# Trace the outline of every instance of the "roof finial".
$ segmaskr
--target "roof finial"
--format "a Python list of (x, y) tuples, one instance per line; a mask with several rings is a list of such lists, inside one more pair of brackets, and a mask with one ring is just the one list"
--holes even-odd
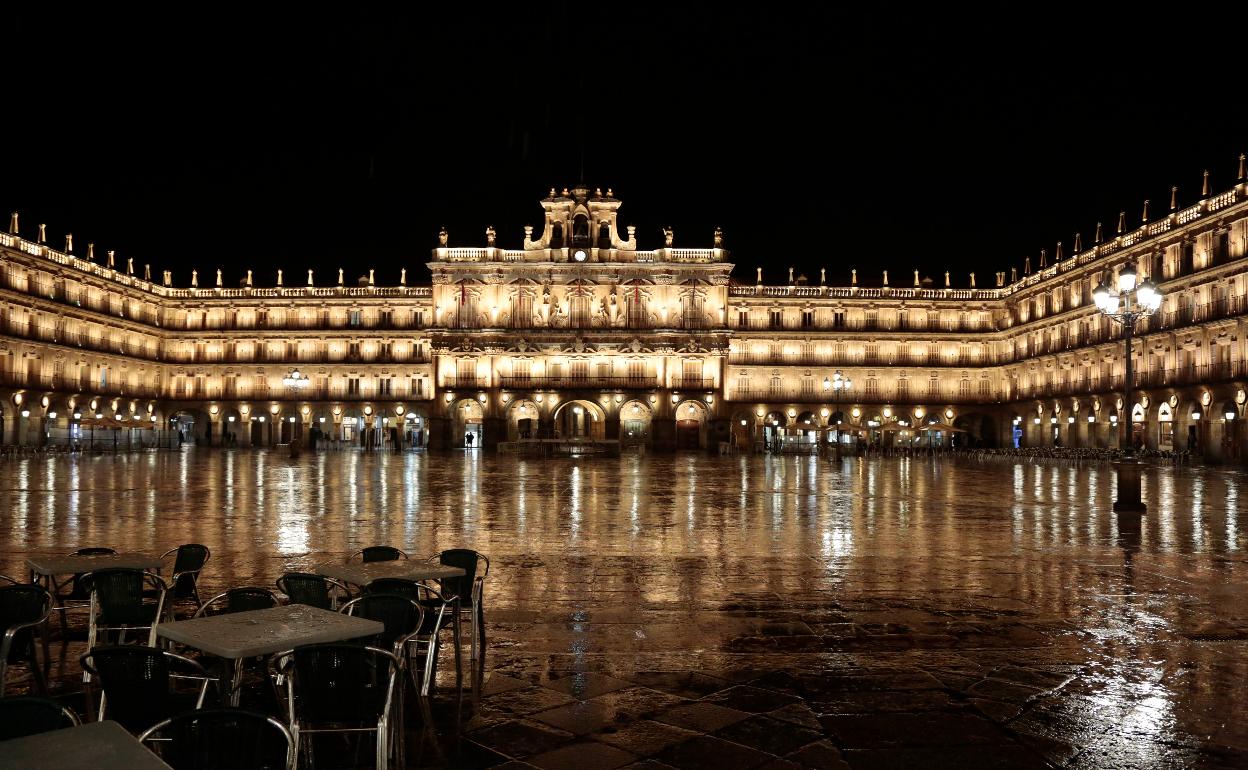
[(825, 287), (826, 283), (826, 268), (821, 268), (820, 275), (820, 285)]
[(788, 278), (790, 285), (794, 283), (794, 267), (790, 267), (788, 271)]
[(132, 276), (134, 273), (134, 268), (133, 257), (129, 257), (127, 260), (127, 274)]
[(46, 224), (41, 223), (38, 227), (38, 233), (37, 242), (41, 244), (46, 243)]
[(888, 279), (888, 271), (884, 269), (883, 274), (883, 286), (887, 288), (889, 284)]
[(65, 237), (65, 249), (66, 253), (72, 254), (73, 250), (73, 233), (67, 233)]
[(216, 271), (216, 287), (220, 289), (223, 285), (222, 270), (218, 268)]
[(1058, 241), (1056, 244), (1055, 263), (1060, 263), (1063, 259), (1063, 255), (1062, 242)]
[(1210, 175), (1207, 169), (1203, 173), (1201, 195), (1202, 199), (1209, 196), (1210, 192)]
[(857, 277), (857, 273), (856, 269), (851, 269), (851, 286), (856, 288), (858, 283)]
[(343, 274), (344, 272), (342, 268), (338, 268), (338, 284), (340, 287), (343, 286), (344, 281)]
[(13, 211), (11, 214), (9, 232), (15, 235), (19, 235), (19, 212)]
[(1117, 227), (1117, 234), (1120, 235), (1125, 232), (1126, 228), (1126, 214), (1125, 210), (1120, 212)]
[(1172, 212), (1177, 209), (1177, 185), (1171, 186), (1170, 197), (1170, 202), (1169, 207)]
[(94, 261), (95, 257), (94, 247), (94, 243), (89, 242), (88, 244), (87, 261)]
[(401, 268), (400, 281), (400, 286), (406, 286), (406, 268)]
[(1031, 271), (1030, 255), (1025, 257), (1024, 268), (1024, 275), (1029, 275)]
[(1103, 237), (1102, 222), (1097, 222), (1094, 238), (1094, 244), (1101, 244)]
[(757, 278), (757, 282), (760, 286), (763, 282), (762, 273), (762, 268), (757, 266), (756, 271)]
[(1242, 152), (1239, 156), (1239, 164), (1237, 177), (1238, 181), (1242, 182), (1248, 179), (1248, 155)]
[(914, 279), (915, 283), (914, 284), (915, 288), (919, 288), (920, 286), (919, 270), (915, 269), (914, 272)]
[(191, 285), (194, 289), (198, 287), (198, 278), (197, 276), (198, 272), (195, 268), (191, 272)]
[(277, 279), (276, 283), (277, 287), (283, 287), (283, 270), (278, 268), (277, 273)]
[(976, 276), (974, 272), (970, 272), (970, 286), (972, 289), (976, 288)]
[(1042, 270), (1047, 267), (1047, 249), (1040, 249), (1040, 267)]
[(1149, 207), (1150, 201), (1146, 199), (1143, 206), (1142, 224), (1147, 224), (1149, 220)]
[(312, 269), (308, 269), (308, 279), (307, 284), (310, 288), (314, 286), (314, 275)]
[(368, 280), (368, 285), (373, 287), (374, 283), (374, 269), (369, 269)]
[(950, 271), (946, 270), (945, 273), (945, 288), (951, 288)]
[(244, 284), (246, 288), (251, 288), (253, 284), (253, 272), (250, 268), (246, 271), (246, 275)]
[(110, 269), (115, 269), (115, 250), (107, 250), (107, 267)]
[(144, 281), (151, 283), (151, 270), (150, 263), (144, 263)]

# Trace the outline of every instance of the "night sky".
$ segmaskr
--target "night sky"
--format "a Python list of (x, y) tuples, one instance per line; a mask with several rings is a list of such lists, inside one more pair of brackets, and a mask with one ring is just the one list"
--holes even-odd
[(464, 4), (473, 11), (343, 11), (258, 15), (253, 6), (183, 17), (106, 5), (79, 12), (57, 6), (0, 11), (5, 44), (5, 174), (0, 207), (21, 212), (23, 234), (31, 238), (42, 221), (58, 249), (71, 229), (80, 255), (88, 242), (174, 273), (179, 286), (224, 267), (228, 286), (252, 267), (258, 285), (271, 285), (278, 266), (299, 286), (313, 267), (320, 285), (376, 267), (378, 283), (395, 284), (401, 266), (419, 283), (439, 226), (449, 228), (452, 246), (482, 246), (485, 226), (494, 225), (503, 247), (520, 248), (525, 223), (540, 225), (539, 200), (554, 186), (612, 187), (623, 202), (621, 223), (636, 224), (641, 248), (659, 247), (662, 224), (674, 227), (677, 247), (706, 247), (719, 224), (743, 282), (763, 265), (769, 282), (783, 282), (791, 264), (815, 280), (825, 266), (831, 283), (847, 283), (851, 266), (871, 285), (888, 266), (894, 284), (910, 285), (915, 267), (942, 283), (947, 268), (960, 286), (975, 269), (980, 284), (1062, 239), (1068, 255), (1077, 229), (1088, 245), (1098, 219), (1111, 234), (1121, 208), (1135, 227), (1148, 197), (1155, 217), (1165, 214), (1170, 184), (1179, 184), (1180, 206), (1194, 202), (1206, 167), (1217, 191), (1233, 185), (1238, 154), (1248, 149), (1243, 19), (1135, 9), (1096, 19), (1085, 10), (1028, 15), (1031, 5), (971, 14), (912, 15), (896, 6), (868, 16), (836, 9), (780, 9), (773, 15), (712, 3), (688, 9), (553, 2), (498, 14)]

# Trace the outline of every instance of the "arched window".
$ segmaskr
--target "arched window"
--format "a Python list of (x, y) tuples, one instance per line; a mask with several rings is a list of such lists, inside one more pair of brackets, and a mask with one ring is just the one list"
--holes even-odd
[(583, 214), (579, 214), (573, 219), (572, 232), (572, 246), (575, 248), (586, 248), (591, 246), (591, 238), (588, 218)]

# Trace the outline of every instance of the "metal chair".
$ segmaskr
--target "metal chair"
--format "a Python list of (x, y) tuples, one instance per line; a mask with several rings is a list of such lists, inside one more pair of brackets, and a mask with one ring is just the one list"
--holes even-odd
[(145, 730), (137, 739), (146, 744), (167, 764), (176, 770), (205, 770), (219, 768), (234, 770), (295, 770), (297, 757), (293, 738), (287, 727), (277, 720), (259, 713), (231, 708), (212, 708), (197, 710), (169, 718)]
[[(297, 648), (282, 658), (278, 668), (286, 680), (290, 730), (297, 753), (303, 744), (303, 736), (328, 732), (373, 732), (376, 736), (376, 769), (383, 770), (389, 767), (389, 756), (393, 747), (401, 765), (403, 729), (391, 722), (395, 684), (400, 672), (400, 662), (392, 652), (374, 647), (346, 644), (328, 644)], [(304, 747), (312, 766), (311, 745), (309, 741)]]
[[(94, 649), (101, 634), (118, 631), (118, 642), (123, 642), (128, 631), (148, 630), (146, 645), (155, 646), (156, 630), (161, 618), (167, 591), (164, 581), (157, 575), (137, 569), (114, 568), (94, 571), (83, 576), (83, 583), (90, 592), (90, 622), (88, 634), (88, 650)], [(145, 600), (144, 591), (151, 588), (156, 598), (154, 603)], [(89, 676), (84, 671), (84, 681), (89, 681)]]
[(193, 543), (181, 545), (162, 554), (162, 561), (171, 555), (174, 556), (171, 574), (168, 583), (172, 595), (168, 602), (169, 611), (172, 617), (175, 603), (180, 600), (189, 600), (193, 602), (197, 610), (203, 605), (197, 590), (198, 577), (211, 555), (209, 549), (201, 544)]
[(77, 716), (72, 710), (49, 698), (33, 696), (14, 696), (0, 698), (0, 741), (10, 740), (68, 727), (78, 726), (80, 722)]
[(348, 556), (345, 561), (349, 563), (358, 556), (365, 563), (404, 560), (409, 558), (408, 554), (402, 550), (391, 546), (379, 545), (364, 548)]
[(208, 615), (229, 614), (239, 612), (270, 608), (278, 605), (277, 597), (272, 591), (264, 587), (252, 586), (247, 586), (230, 589), (215, 596), (201, 605), (195, 614), (196, 618)]
[(276, 583), (277, 588), (289, 598), (290, 603), (308, 605), (331, 611), (335, 610), (341, 597), (348, 597), (351, 593), (344, 584), (337, 580), (316, 574), (300, 572), (288, 572), (279, 577)]
[(456, 690), (462, 698), (462, 656), (456, 597), (447, 597), (427, 584), (400, 578), (382, 578), (371, 582), (365, 588), (366, 594), (394, 594), (414, 601), (423, 608), (422, 623), (418, 634), (413, 641), (418, 646), (414, 652), (417, 658), (423, 650), (426, 656), (418, 691), (426, 698), (431, 697), (436, 680), (437, 661), (441, 643), (441, 631), (450, 627), (452, 634), (456, 666)]
[(489, 575), (489, 558), (471, 549), (449, 549), (441, 552), (436, 558), (440, 564), (464, 569), (465, 574), (461, 577), (441, 578), (439, 582), (442, 594), (447, 597), (454, 596), (459, 598), (458, 612), (468, 614), (470, 622), (470, 639), (473, 686), (475, 692), (483, 678), (486, 643), (486, 633), (484, 621), (483, 592), (484, 579)]
[(44, 673), (38, 662), (34, 640), (35, 629), (45, 624), (53, 607), (53, 596), (40, 585), (15, 583), (8, 585), (0, 586), (0, 627), (3, 631), (3, 638), (0, 642), (0, 696), (4, 695), (8, 666), (13, 663), (26, 662), (31, 670), (37, 686), (42, 693), (47, 691)]
[[(202, 707), (209, 683), (215, 681), (199, 663), (188, 658), (151, 647), (132, 645), (97, 647), (81, 657), (80, 662), (84, 671), (99, 679), (101, 687), (98, 714), (98, 720), (113, 719), (133, 733), (138, 733), (177, 713)], [(197, 681), (199, 685), (197, 693), (177, 693), (172, 690), (176, 680)], [(174, 673), (179, 668), (185, 673)]]
[[(70, 609), (90, 609), (90, 590), (82, 583), (86, 573), (75, 573), (70, 580), (63, 583), (57, 581), (55, 576), (48, 576), (47, 581), (49, 588), (55, 599), (56, 608), (60, 615), (60, 621), (63, 637), (68, 634), (68, 626), (66, 614)], [(77, 556), (115, 555), (117, 550), (106, 547), (89, 547), (76, 550), (66, 555)], [(68, 586), (69, 591), (64, 590)]]

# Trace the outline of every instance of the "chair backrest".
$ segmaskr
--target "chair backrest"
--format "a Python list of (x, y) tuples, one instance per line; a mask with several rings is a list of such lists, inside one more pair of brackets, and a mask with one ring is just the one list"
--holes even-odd
[(169, 716), (170, 702), (169, 663), (164, 652), (156, 648), (133, 645), (97, 647), (81, 657), (82, 668), (99, 679), (106, 702), (106, 718), (117, 721), (133, 733), (145, 729)]
[(364, 588), (365, 594), (396, 594), (406, 598), (418, 601), (425, 598), (422, 592), (423, 585), (419, 582), (403, 578), (380, 578), (370, 582)]
[(389, 707), (398, 661), (391, 653), (377, 648), (347, 644), (328, 644), (298, 648), (293, 651), (287, 668), (293, 713), (298, 721), (312, 723), (359, 723), (377, 720)]
[(386, 593), (401, 596), (416, 602), (422, 610), (421, 626), (419, 632), (420, 636), (426, 636), (440, 629), (444, 621), (450, 617), (451, 609), (448, 603), (447, 596), (425, 583), (399, 578), (383, 578), (372, 581), (365, 588), (365, 596)]
[(76, 715), (69, 709), (52, 699), (33, 696), (0, 697), (0, 741), (4, 741), (78, 725), (79, 721)]
[(391, 648), (421, 630), (423, 619), (423, 609), (413, 598), (393, 593), (377, 593), (372, 591), (370, 585), (370, 592), (345, 604), (341, 609), (342, 613), (377, 621), (384, 625), (385, 630), (371, 639), (369, 643), (377, 647)]
[[(11, 627), (37, 623), (47, 616), (52, 605), (52, 597), (45, 589), (36, 585), (18, 583), (0, 586), (0, 639)], [(12, 638), (8, 652), (11, 660), (17, 659), (26, 649), (32, 637), (34, 626), (17, 631)]]
[(279, 605), (276, 595), (266, 587), (252, 586), (245, 586), (230, 589), (213, 597), (204, 603), (196, 613), (194, 617), (219, 614), (226, 614), (269, 608)]
[(194, 543), (181, 545), (177, 548), (172, 571), (178, 577), (172, 588), (178, 597), (192, 596), (199, 573), (203, 568), (210, 555), (209, 549), (201, 544)]
[(146, 625), (152, 620), (144, 609), (143, 589), (148, 576), (143, 570), (127, 568), (109, 568), (87, 573), (82, 579), (84, 586), (94, 595), (99, 614), (99, 622), (105, 625)]
[[(80, 599), (85, 599), (89, 598), (89, 589), (82, 582), (85, 573), (77, 573), (73, 575), (70, 594), (65, 598)], [(88, 547), (77, 549), (68, 555), (73, 556), (114, 555), (117, 553), (115, 549), (104, 547)]]
[(276, 770), (280, 768), (294, 769), (293, 739), (286, 727), (276, 720), (259, 713), (233, 708), (213, 708), (193, 711), (173, 717), (151, 727), (138, 737), (175, 770), (207, 770), (213, 768), (229, 768), (233, 770)]
[(330, 582), (326, 577), (310, 573), (296, 572), (288, 572), (279, 577), (276, 583), (277, 588), (289, 597), (291, 603), (312, 606), (327, 610), (331, 609)]
[(488, 574), (489, 564), (487, 557), (471, 549), (449, 549), (441, 552), (438, 557), (439, 562), (444, 565), (461, 568), (466, 573), (461, 577), (444, 578), (439, 580), (441, 591), (445, 596), (458, 596), (462, 606), (469, 606), (474, 599), (474, 584), (479, 576), (482, 580)]
[(380, 545), (363, 548), (358, 552), (363, 562), (367, 563), (389, 561), (395, 561), (408, 558), (408, 555), (400, 549), (391, 546)]

